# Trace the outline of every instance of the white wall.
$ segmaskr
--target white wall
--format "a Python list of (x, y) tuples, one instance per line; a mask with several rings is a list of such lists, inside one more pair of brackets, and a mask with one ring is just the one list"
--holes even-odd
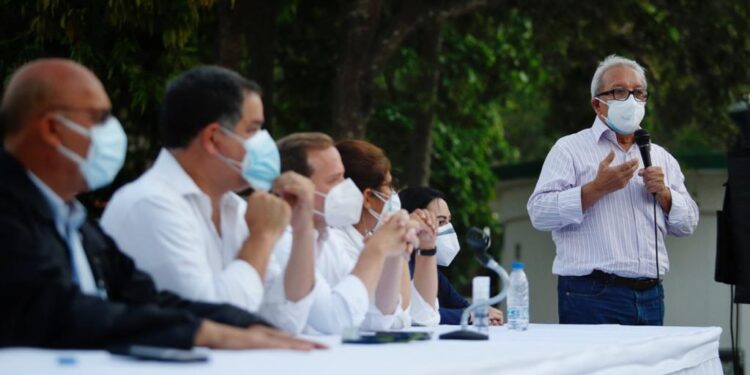
[[(729, 316), (730, 292), (728, 286), (714, 281), (716, 233), (716, 212), (722, 206), (724, 190), (722, 185), (726, 179), (726, 170), (687, 170), (686, 175), (686, 185), (700, 208), (700, 219), (698, 227), (692, 236), (684, 238), (667, 237), (667, 245), (670, 261), (670, 271), (665, 279), (665, 324), (684, 326), (720, 326), (724, 330), (721, 340), (721, 347), (730, 347)], [(557, 310), (556, 277), (551, 272), (555, 249), (550, 233), (536, 231), (531, 225), (526, 209), (526, 204), (537, 179), (519, 179), (498, 183), (497, 198), (491, 205), (498, 214), (505, 230), (502, 248), (502, 265), (508, 269), (513, 261), (524, 261), (530, 284), (530, 299), (531, 321), (541, 323), (558, 323)], [(742, 331), (740, 335), (742, 342), (750, 344), (750, 309), (741, 306)]]

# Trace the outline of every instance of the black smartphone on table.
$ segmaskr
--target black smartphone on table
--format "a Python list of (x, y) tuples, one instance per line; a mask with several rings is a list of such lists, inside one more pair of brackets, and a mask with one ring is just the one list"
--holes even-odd
[(136, 345), (131, 345), (127, 346), (121, 346), (108, 349), (111, 354), (131, 357), (142, 360), (149, 360), (166, 362), (187, 363), (206, 362), (210, 359), (207, 352), (198, 350), (187, 350), (163, 347)]
[(394, 331), (376, 331), (378, 332), (362, 333), (357, 337), (348, 338), (342, 339), (342, 343), (347, 344), (377, 344), (398, 343), (402, 343), (414, 341), (423, 341), (430, 340), (433, 335), (429, 332), (416, 332)]

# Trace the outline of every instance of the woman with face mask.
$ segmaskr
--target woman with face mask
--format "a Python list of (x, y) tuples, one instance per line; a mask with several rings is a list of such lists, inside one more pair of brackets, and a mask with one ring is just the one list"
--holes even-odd
[[(469, 302), (455, 289), (447, 277), (441, 272), (440, 267), (448, 267), (460, 251), (460, 246), (457, 234), (451, 223), (451, 213), (443, 193), (438, 190), (428, 187), (410, 187), (399, 192), (402, 208), (411, 213), (421, 209), (429, 211), (435, 215), (438, 225), (436, 244), (436, 256), (438, 283), (438, 293), (440, 320), (440, 324), (458, 325), (464, 309), (469, 306)], [(502, 311), (490, 306), (490, 325), (503, 325), (503, 316)], [(409, 263), (410, 271), (414, 273), (417, 258), (413, 256)]]
[[(354, 260), (358, 257), (368, 236), (377, 231), (385, 217), (402, 209), (399, 196), (393, 185), (390, 162), (381, 149), (367, 142), (356, 140), (347, 140), (336, 143), (344, 165), (345, 177), (350, 178), (363, 194), (363, 207), (359, 222), (355, 224), (332, 230), (331, 236)], [(411, 280), (406, 258), (400, 256), (386, 260), (376, 298), (394, 298), (399, 302), (393, 329), (404, 328), (412, 325), (433, 326), (438, 324), (440, 319), (437, 300), (437, 272), (434, 259), (437, 222), (434, 216), (424, 209), (410, 215), (411, 219), (419, 223), (421, 229), (419, 233), (420, 244), (418, 249), (413, 249), (413, 253), (421, 254), (422, 262), (430, 265), (416, 268), (414, 280)]]

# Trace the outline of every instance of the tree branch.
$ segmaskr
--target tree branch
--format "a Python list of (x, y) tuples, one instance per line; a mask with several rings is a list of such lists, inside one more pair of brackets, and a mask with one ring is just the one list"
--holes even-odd
[(423, 25), (428, 21), (441, 22), (448, 19), (459, 17), (482, 8), (497, 6), (501, 4), (503, 0), (470, 0), (466, 1), (454, 1), (447, 3), (428, 5), (421, 2), (412, 2), (413, 6), (407, 7), (401, 11), (394, 21), (384, 29), (375, 40), (370, 61), (370, 68), (371, 72), (377, 72), (399, 48), (403, 41), (409, 34)]

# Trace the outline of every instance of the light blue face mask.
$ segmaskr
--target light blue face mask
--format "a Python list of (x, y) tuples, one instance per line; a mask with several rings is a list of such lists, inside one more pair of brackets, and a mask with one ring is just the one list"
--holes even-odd
[(109, 185), (123, 166), (127, 150), (127, 137), (120, 123), (115, 117), (110, 115), (103, 123), (87, 128), (57, 113), (54, 118), (69, 129), (81, 135), (90, 139), (90, 143), (86, 159), (61, 144), (57, 147), (59, 152), (77, 164), (90, 190), (94, 190)]
[(242, 144), (245, 151), (245, 156), (242, 163), (230, 159), (220, 155), (220, 157), (238, 170), (246, 181), (256, 190), (266, 191), (270, 190), (273, 182), (280, 174), (280, 156), (275, 141), (264, 128), (248, 139), (244, 139), (230, 130), (220, 127), (225, 133)]
[(383, 207), (380, 213), (376, 212), (370, 208), (368, 208), (369, 213), (380, 223), (382, 221), (382, 217), (387, 214), (392, 214), (398, 212), (401, 208), (401, 203), (399, 195), (393, 189), (389, 198), (384, 194), (376, 190), (372, 190), (373, 194), (380, 200), (384, 203)]

